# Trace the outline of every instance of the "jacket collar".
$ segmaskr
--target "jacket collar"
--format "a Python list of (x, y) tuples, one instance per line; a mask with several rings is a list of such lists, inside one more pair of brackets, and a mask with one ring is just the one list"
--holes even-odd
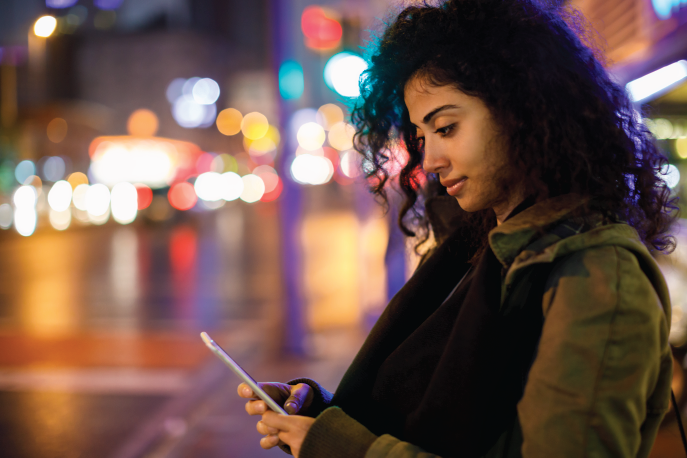
[(566, 194), (541, 201), (524, 210), (490, 231), (489, 236), (489, 243), (495, 255), (505, 267), (509, 267), (521, 251), (538, 237), (542, 235), (542, 231), (563, 219), (587, 201), (578, 194)]

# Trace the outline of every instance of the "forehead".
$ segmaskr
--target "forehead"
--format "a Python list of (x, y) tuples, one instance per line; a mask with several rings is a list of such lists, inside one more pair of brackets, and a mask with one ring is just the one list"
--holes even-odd
[(448, 104), (452, 104), (464, 106), (470, 103), (470, 99), (472, 98), (453, 86), (448, 85), (440, 86), (431, 85), (426, 79), (418, 78), (413, 78), (404, 86), (404, 99), (412, 121), (421, 121), (424, 116), (436, 107)]

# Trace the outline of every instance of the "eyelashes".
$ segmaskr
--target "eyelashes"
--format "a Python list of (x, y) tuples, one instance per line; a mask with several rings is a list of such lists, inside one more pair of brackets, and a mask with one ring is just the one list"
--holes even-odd
[[(438, 129), (433, 133), (439, 134), (443, 138), (448, 136), (454, 131), (456, 127), (456, 123), (448, 125)], [(425, 137), (423, 136), (421, 137), (417, 137), (417, 142), (418, 148), (422, 151), (425, 145)]]
[(444, 127), (438, 129), (434, 132), (439, 134), (443, 137), (447, 136), (447, 135), (453, 131), (455, 127), (455, 122), (454, 124), (450, 124)]

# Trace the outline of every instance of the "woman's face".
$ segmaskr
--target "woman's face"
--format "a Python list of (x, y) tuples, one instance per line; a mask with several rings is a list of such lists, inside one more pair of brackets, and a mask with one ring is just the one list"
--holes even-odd
[(509, 175), (507, 151), (505, 144), (497, 130), (490, 112), (481, 99), (470, 96), (451, 86), (434, 87), (418, 78), (412, 78), (405, 87), (404, 98), (411, 120), (424, 147), (424, 158), (423, 167), (426, 172), (437, 174), (449, 195), (454, 196), (463, 210), (471, 212), (493, 207), (498, 221), (502, 222), (512, 209), (522, 201), (522, 196), (508, 190), (504, 183)]

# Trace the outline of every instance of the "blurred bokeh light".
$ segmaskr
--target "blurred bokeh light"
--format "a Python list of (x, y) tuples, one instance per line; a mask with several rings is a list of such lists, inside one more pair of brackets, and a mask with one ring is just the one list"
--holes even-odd
[(309, 122), (304, 124), (298, 129), (297, 138), (299, 146), (309, 151), (312, 151), (322, 147), (326, 139), (326, 135), (324, 129), (318, 124), (314, 122)]
[(65, 138), (68, 131), (68, 127), (67, 123), (64, 119), (60, 118), (55, 118), (48, 123), (47, 130), (47, 135), (50, 141), (54, 143), (58, 143), (62, 142)]
[(306, 7), (303, 11), (301, 18), (301, 28), (305, 38), (305, 45), (309, 48), (317, 50), (329, 50), (339, 46), (343, 32), (342, 26), (338, 20), (338, 15), (336, 11), (329, 8), (314, 5)]
[(288, 100), (292, 100), (300, 98), (304, 91), (304, 75), (302, 67), (298, 62), (292, 61), (285, 61), (280, 67), (278, 76), (280, 93), (283, 98)]
[(51, 208), (52, 209), (58, 212), (62, 212), (68, 209), (71, 203), (73, 191), (71, 185), (66, 181), (57, 181), (52, 187), (48, 195), (48, 202)]
[(317, 111), (317, 122), (327, 131), (331, 129), (335, 125), (344, 121), (344, 114), (341, 108), (337, 105), (330, 103), (321, 106)]
[(178, 210), (184, 211), (193, 208), (197, 201), (197, 197), (193, 185), (187, 182), (181, 182), (172, 185), (168, 193), (169, 202), (172, 207)]
[(129, 134), (133, 136), (152, 137), (157, 133), (159, 123), (157, 115), (151, 110), (142, 108), (134, 111), (130, 116), (127, 123), (127, 130)]
[(341, 96), (354, 98), (360, 95), (359, 81), (362, 74), (367, 68), (367, 63), (363, 58), (355, 54), (348, 52), (341, 52), (331, 57), (327, 62), (324, 69), (324, 79), (327, 85)]
[(265, 184), (261, 178), (255, 175), (251, 174), (247, 174), (241, 178), (244, 186), (239, 198), (247, 203), (251, 203), (259, 201), (262, 197), (265, 191)]
[(340, 151), (348, 150), (353, 148), (353, 139), (355, 132), (355, 128), (350, 124), (343, 122), (339, 122), (332, 126), (329, 132), (328, 137), (329, 142), (332, 147)]
[(47, 158), (43, 164), (43, 176), (46, 180), (55, 182), (62, 179), (64, 177), (66, 170), (66, 165), (64, 159), (58, 156), (53, 156)]
[(132, 184), (128, 182), (122, 182), (117, 184), (112, 188), (111, 195), (111, 210), (113, 219), (120, 224), (128, 224), (134, 221), (137, 215), (138, 205), (138, 195), (136, 187)]
[(52, 16), (43, 16), (36, 21), (33, 29), (36, 36), (40, 37), (45, 38), (49, 37), (54, 32), (57, 25), (56, 19)]
[(257, 112), (251, 112), (244, 116), (241, 122), (241, 130), (246, 138), (253, 140), (257, 140), (263, 137), (267, 134), (269, 127), (268, 120), (264, 114)]
[(217, 128), (223, 135), (230, 136), (240, 133), (243, 117), (239, 111), (233, 108), (228, 108), (221, 111), (217, 117), (216, 122)]

